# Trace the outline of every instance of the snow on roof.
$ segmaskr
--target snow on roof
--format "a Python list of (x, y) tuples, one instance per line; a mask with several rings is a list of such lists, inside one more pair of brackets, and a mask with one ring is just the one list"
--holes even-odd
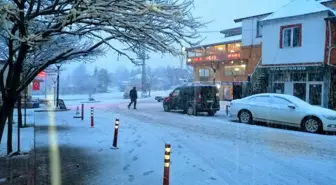
[(217, 45), (221, 45), (223, 44), (237, 42), (242, 40), (242, 35), (235, 35), (237, 36), (224, 37), (224, 39), (220, 39), (221, 42), (212, 43), (208, 44), (201, 44), (203, 45), (187, 48), (186, 47), (186, 51), (192, 51), (194, 49), (199, 49), (213, 46)]
[(303, 15), (315, 13), (326, 11), (330, 11), (334, 13), (335, 15), (335, 12), (331, 9), (321, 4), (321, 1), (311, 0), (293, 0), (286, 5), (282, 7), (265, 18), (261, 21), (265, 21), (283, 18)]

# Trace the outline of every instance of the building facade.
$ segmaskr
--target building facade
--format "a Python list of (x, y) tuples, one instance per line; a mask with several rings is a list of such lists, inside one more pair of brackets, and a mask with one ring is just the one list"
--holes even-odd
[(226, 35), (222, 42), (190, 48), (186, 48), (187, 60), (187, 65), (192, 66), (194, 70), (194, 83), (209, 84), (215, 84), (219, 89), (221, 100), (230, 100), (242, 97), (246, 88), (243, 87), (243, 83), (247, 81), (248, 75), (254, 70), (247, 59), (242, 57), (242, 52), (241, 48), (242, 44), (241, 35), (242, 29), (240, 27), (220, 31)]
[[(335, 108), (335, 75), (336, 53), (333, 49), (335, 45), (336, 34), (335, 17), (335, 12), (326, 4), (335, 5), (329, 1), (298, 0), (292, 2), (269, 15), (261, 21), (263, 38), (262, 41), (262, 49), (263, 53), (261, 63), (258, 67), (258, 72), (255, 76), (261, 76), (264, 78), (254, 78), (260, 84), (264, 84), (261, 88), (260, 92), (268, 92), (294, 95), (311, 104), (331, 108)], [(297, 7), (301, 7), (304, 9), (298, 13), (291, 11)]]

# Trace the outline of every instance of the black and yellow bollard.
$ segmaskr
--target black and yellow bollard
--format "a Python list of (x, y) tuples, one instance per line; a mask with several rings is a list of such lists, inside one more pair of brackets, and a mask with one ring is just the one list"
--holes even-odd
[(116, 119), (115, 122), (114, 132), (114, 136), (113, 140), (112, 149), (118, 149), (117, 144), (118, 140), (118, 136), (119, 124), (119, 119)]
[(171, 145), (169, 144), (165, 144), (165, 148), (164, 161), (164, 170), (163, 185), (169, 185), (169, 181), (170, 165), (170, 159)]
[(91, 128), (95, 127), (94, 126), (94, 109), (95, 108), (91, 107)]

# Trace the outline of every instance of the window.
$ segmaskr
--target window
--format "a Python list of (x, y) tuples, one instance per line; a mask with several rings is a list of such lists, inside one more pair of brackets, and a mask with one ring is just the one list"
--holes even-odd
[(233, 53), (240, 52), (240, 49), (241, 43), (231, 43), (233, 44), (228, 44), (227, 46), (227, 50), (229, 53)]
[(257, 30), (256, 37), (262, 37), (262, 26), (260, 22), (258, 20), (257, 23)]
[(274, 83), (273, 86), (273, 93), (284, 94), (284, 83)]
[(210, 70), (208, 69), (199, 69), (199, 76), (202, 77), (209, 77), (210, 73)]
[(308, 81), (323, 81), (323, 75), (322, 75), (318, 73), (308, 73)]
[(296, 72), (298, 73), (291, 73), (290, 76), (290, 81), (296, 81), (294, 82), (301, 81), (305, 81), (307, 80), (307, 76), (306, 73), (302, 73)]
[(296, 24), (298, 25), (294, 25), (282, 26), (280, 29), (280, 48), (296, 47), (300, 47), (301, 46), (302, 36), (302, 25), (300, 24)]
[(280, 82), (284, 82), (289, 81), (288, 76), (286, 73), (277, 73), (273, 75), (273, 81), (278, 82), (276, 81)]
[(270, 97), (268, 96), (256, 96), (258, 97), (253, 97), (249, 99), (249, 101), (261, 103), (270, 103)]
[(291, 102), (283, 98), (279, 97), (274, 97), (273, 99), (273, 103), (279, 105), (287, 105), (291, 103)]
[(178, 96), (180, 92), (180, 89), (175, 89), (172, 95), (173, 96)]
[(245, 75), (246, 65), (244, 64), (242, 64), (240, 65), (225, 66), (224, 69), (224, 75), (227, 76), (238, 76)]

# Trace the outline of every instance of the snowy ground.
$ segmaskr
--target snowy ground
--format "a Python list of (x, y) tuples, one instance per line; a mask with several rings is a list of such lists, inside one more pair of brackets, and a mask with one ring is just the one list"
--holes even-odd
[[(20, 128), (20, 148), (21, 152), (28, 152), (33, 148), (34, 142), (34, 128), (32, 127), (34, 123), (34, 113), (32, 109), (27, 109), (27, 124), (29, 127), (24, 128)], [(17, 123), (17, 110), (15, 109), (13, 118), (15, 123), (13, 125), (13, 152), (17, 151), (18, 145), (17, 146), (18, 141), (17, 128), (18, 124)], [(5, 131), (3, 137), (3, 141), (0, 145), (0, 157), (6, 155), (6, 150), (7, 142), (6, 144), (7, 138), (7, 124), (5, 127)]]
[[(295, 184), (312, 185), (329, 185), (336, 182), (336, 159), (335, 136), (310, 134), (293, 130), (286, 130), (261, 126), (240, 124), (228, 121), (224, 109), (224, 102), (222, 106), (223, 110), (217, 113), (215, 117), (203, 116), (189, 116), (179, 113), (168, 113), (163, 111), (161, 103), (155, 102), (153, 92), (151, 98), (139, 100), (138, 110), (127, 110), (128, 100), (123, 100), (112, 94), (103, 96), (95, 95), (96, 99), (103, 102), (86, 105), (84, 121), (72, 118), (75, 114), (75, 108), (68, 112), (46, 113), (35, 113), (36, 129), (37, 176), (37, 180), (43, 184), (54, 175), (55, 179), (62, 179), (63, 184), (107, 185), (112, 184), (117, 185), (121, 184), (135, 185), (162, 184), (164, 148), (164, 143), (170, 143), (172, 147), (171, 159), (172, 163), (170, 172), (172, 185), (226, 185), (249, 185), (253, 184), (258, 185), (291, 185)], [(119, 150), (111, 150), (114, 122), (116, 118), (120, 118)], [(89, 114), (89, 106), (95, 106), (95, 127), (90, 129)], [(65, 101), (72, 109), (79, 105), (81, 100)], [(50, 166), (53, 171), (48, 172)]]

